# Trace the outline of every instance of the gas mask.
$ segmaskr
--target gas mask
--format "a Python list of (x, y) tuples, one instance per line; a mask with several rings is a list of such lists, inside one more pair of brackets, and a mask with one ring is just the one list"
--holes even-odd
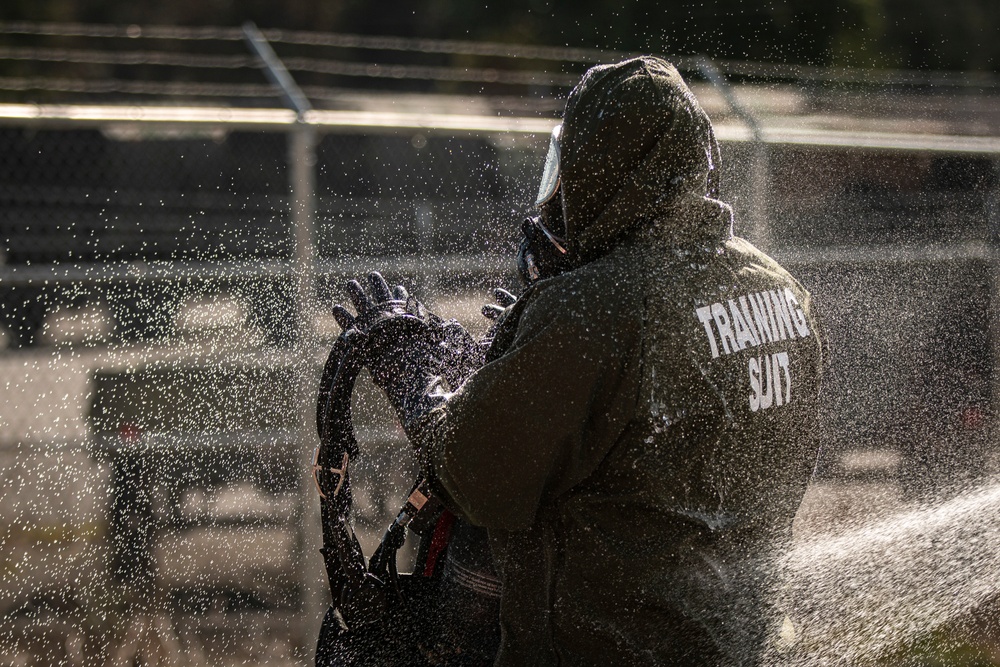
[(522, 281), (527, 285), (562, 273), (570, 268), (568, 247), (565, 238), (565, 223), (563, 218), (560, 176), (560, 142), (562, 126), (558, 124), (551, 133), (549, 148), (535, 205), (538, 213), (527, 218), (522, 225), (522, 234), (517, 257), (518, 270)]

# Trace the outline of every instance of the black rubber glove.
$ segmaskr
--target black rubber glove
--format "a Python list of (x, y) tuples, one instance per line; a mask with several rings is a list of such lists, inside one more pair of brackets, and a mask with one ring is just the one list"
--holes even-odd
[(494, 295), (495, 304), (488, 304), (484, 305), (481, 312), (484, 317), (495, 322), (499, 320), (500, 318), (507, 310), (511, 306), (517, 301), (517, 297), (508, 291), (501, 288), (495, 288)]
[(493, 322), (478, 344), (482, 354), (483, 363), (490, 360), (490, 351), (492, 347), (497, 333), (510, 309), (516, 302), (518, 297), (502, 288), (495, 288), (494, 294), (495, 303), (487, 303), (482, 307), (481, 312), (484, 317)]
[(391, 290), (380, 273), (374, 272), (368, 275), (368, 291), (356, 280), (348, 281), (346, 289), (358, 315), (353, 315), (340, 304), (333, 307), (333, 316), (348, 335), (373, 336), (374, 344), (368, 347), (374, 351), (365, 362), (374, 383), (388, 396), (408, 434), (426, 412), (445, 400), (448, 392), (458, 386), (481, 362), (482, 354), (474, 339), (454, 320), (445, 321), (429, 312), (400, 285)]

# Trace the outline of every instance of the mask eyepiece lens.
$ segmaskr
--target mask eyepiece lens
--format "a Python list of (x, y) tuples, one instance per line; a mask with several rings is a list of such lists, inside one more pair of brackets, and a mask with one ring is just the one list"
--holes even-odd
[(561, 151), (560, 144), (563, 124), (559, 124), (551, 132), (548, 152), (546, 157), (535, 206), (540, 206), (551, 200), (557, 192), (560, 184), (560, 163)]

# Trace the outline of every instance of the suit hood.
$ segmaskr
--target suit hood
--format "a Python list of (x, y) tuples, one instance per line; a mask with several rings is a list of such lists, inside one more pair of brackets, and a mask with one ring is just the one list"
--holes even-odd
[(589, 261), (606, 253), (632, 231), (646, 224), (670, 217), (674, 234), (694, 233), (700, 216), (672, 216), (683, 200), (703, 200), (714, 196), (719, 166), (719, 149), (708, 117), (674, 66), (659, 58), (646, 56), (590, 69), (569, 95), (564, 114), (561, 142), (561, 184), (565, 235), (575, 265)]

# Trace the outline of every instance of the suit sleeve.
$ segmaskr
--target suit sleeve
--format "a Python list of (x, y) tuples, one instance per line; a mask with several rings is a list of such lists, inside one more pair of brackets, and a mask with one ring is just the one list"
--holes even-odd
[(540, 506), (564, 493), (591, 475), (627, 426), (634, 411), (639, 382), (639, 314), (635, 308), (622, 317), (611, 317), (612, 309), (598, 302), (566, 297), (574, 292), (556, 287), (534, 293), (520, 318), (514, 340), (507, 352), (478, 371), (430, 415), (422, 438), (425, 460), (453, 504), (474, 524), (512, 531), (531, 526)]

